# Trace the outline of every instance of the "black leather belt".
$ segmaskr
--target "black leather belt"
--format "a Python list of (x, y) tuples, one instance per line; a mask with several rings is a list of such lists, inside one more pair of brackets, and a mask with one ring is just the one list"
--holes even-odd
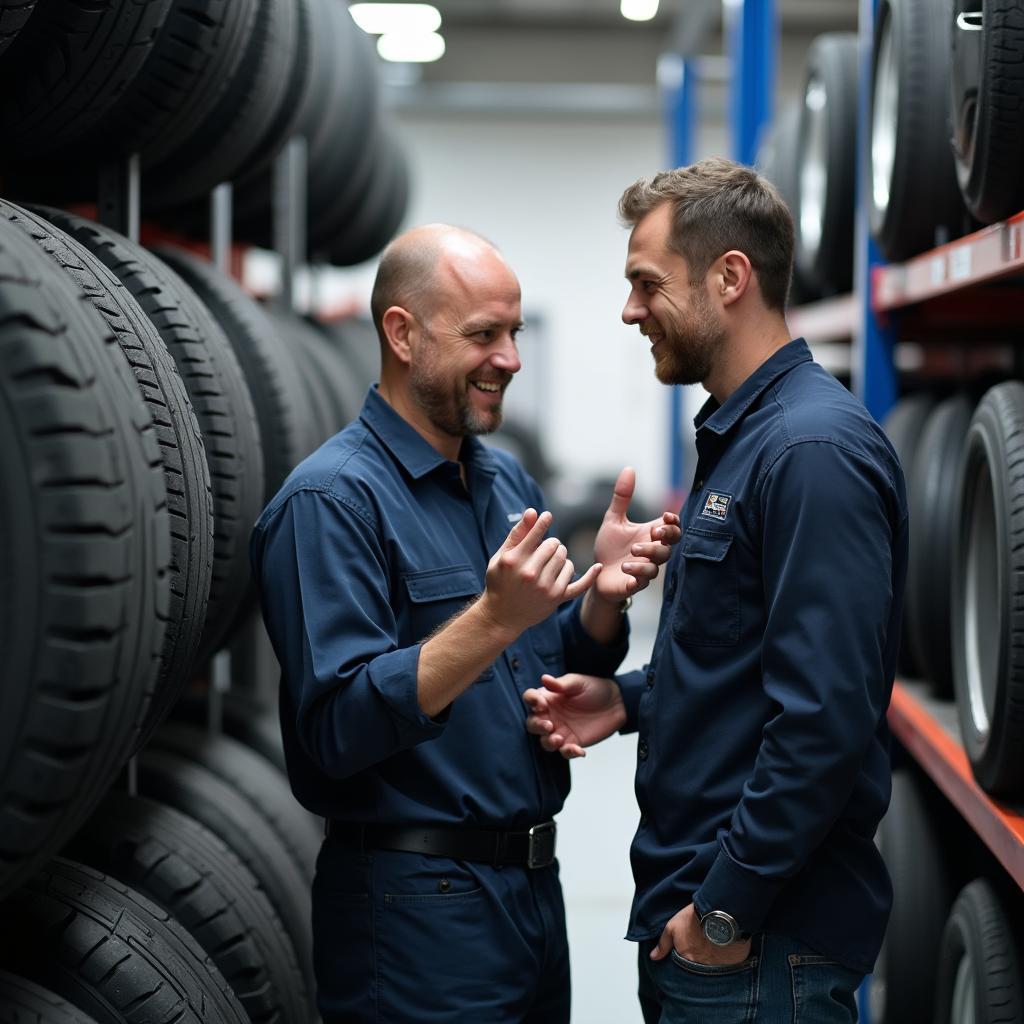
[(490, 863), (497, 867), (508, 864), (523, 865), (531, 869), (549, 866), (555, 858), (556, 824), (552, 820), (524, 830), (496, 830), (403, 826), (354, 823), (327, 818), (325, 828), (325, 834), (353, 849), (380, 849), (448, 857), (452, 859)]

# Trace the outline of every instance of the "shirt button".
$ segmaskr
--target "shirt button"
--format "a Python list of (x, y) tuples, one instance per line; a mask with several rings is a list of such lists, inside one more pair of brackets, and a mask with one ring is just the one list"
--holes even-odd
[(645, 740), (641, 739), (638, 744), (638, 755), (641, 760), (646, 760), (648, 756), (648, 745)]
[(649, 669), (646, 675), (646, 683), (648, 687), (653, 687), (655, 679), (655, 673), (653, 669)]
[(445, 878), (439, 881), (438, 885), (438, 889), (440, 893), (445, 893), (449, 892), (451, 888), (451, 881)]
[(511, 667), (513, 671), (518, 671), (520, 667), (520, 660), (518, 656), (513, 655), (511, 659)]

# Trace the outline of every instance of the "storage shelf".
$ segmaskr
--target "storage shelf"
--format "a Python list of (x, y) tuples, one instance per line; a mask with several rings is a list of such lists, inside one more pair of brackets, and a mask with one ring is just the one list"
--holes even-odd
[(946, 796), (1020, 887), (1024, 889), (1024, 805), (1004, 803), (989, 796), (977, 785), (959, 736), (959, 728), (955, 705), (950, 701), (940, 701), (930, 697), (925, 683), (900, 682), (895, 685), (888, 715), (893, 733)]
[(1012, 274), (1024, 272), (1024, 211), (1005, 221), (990, 226), (900, 263), (876, 267), (872, 273), (872, 309), (878, 313), (911, 305), (939, 296), (956, 292)]
[(787, 319), (794, 337), (804, 337), (810, 344), (848, 341), (853, 336), (860, 313), (854, 294), (846, 294), (801, 305), (787, 311)]

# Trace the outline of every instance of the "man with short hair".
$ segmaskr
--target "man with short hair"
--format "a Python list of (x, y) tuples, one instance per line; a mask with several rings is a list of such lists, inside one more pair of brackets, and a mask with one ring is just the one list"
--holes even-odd
[(775, 189), (749, 168), (715, 158), (639, 181), (622, 195), (619, 212), (631, 231), (625, 270), (631, 291), (622, 316), (649, 340), (658, 379), (667, 384), (703, 384), (711, 395), (695, 419), (697, 465), (682, 515), (683, 536), (667, 572), (661, 615), (650, 664), (612, 680), (569, 674), (524, 695), (532, 711), (528, 726), (546, 748), (572, 758), (616, 729), (639, 732), (636, 790), (641, 816), (631, 853), (636, 889), (627, 938), (639, 942), (640, 999), (647, 1024), (746, 1022), (825, 1024), (856, 1021), (855, 991), (877, 957), (891, 904), (891, 883), (872, 838), (891, 793), (886, 714), (895, 668), (907, 557), (907, 510), (903, 476), (893, 448), (859, 401), (814, 362), (803, 339), (791, 340), (784, 314), (792, 264), (793, 221)]
[(448, 1021), (567, 1024), (569, 1012), (568, 953), (552, 823), (569, 790), (568, 765), (543, 753), (526, 733), (522, 692), (548, 672), (578, 671), (608, 675), (626, 653), (625, 601), (654, 577), (680, 535), (676, 515), (637, 525), (626, 518), (635, 475), (624, 469), (594, 547), (598, 562), (577, 579), (563, 543), (544, 536), (551, 521), (537, 485), (511, 457), (476, 440), (500, 425), (503, 394), (520, 365), (515, 342), (522, 323), (518, 280), (497, 250), (476, 234), (444, 225), (428, 225), (399, 236), (383, 253), (371, 301), (382, 353), (381, 383), (370, 390), (358, 419), (298, 466), (263, 513), (253, 535), (252, 551), (268, 631), (282, 668), (281, 721), (290, 778), (299, 801), (329, 822), (312, 893), (315, 967), (323, 1024)]

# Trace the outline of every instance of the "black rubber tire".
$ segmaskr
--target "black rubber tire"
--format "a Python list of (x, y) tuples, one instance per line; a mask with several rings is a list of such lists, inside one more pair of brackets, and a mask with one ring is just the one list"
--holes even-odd
[[(899, 458), (906, 481), (912, 480), (917, 449), (927, 420), (935, 403), (935, 398), (931, 394), (920, 392), (900, 399), (881, 423)], [(914, 661), (907, 614), (905, 606), (902, 621), (900, 649), (898, 659), (898, 670), (903, 676), (914, 677), (918, 674), (919, 668)], [(913, 518), (913, 507), (910, 511)]]
[[(957, 186), (946, 121), (950, 56), (947, 24), (938, 0), (879, 0), (875, 18), (868, 151), (871, 155), (881, 139), (875, 117), (881, 120), (885, 91), (879, 89), (879, 79), (886, 64), (882, 50), (886, 37), (892, 42), (897, 93), (891, 174), (884, 173), (882, 162), (871, 157), (866, 199), (871, 230), (884, 256), (890, 261), (903, 260), (963, 233), (967, 218)], [(886, 192), (875, 180), (887, 182)]]
[(974, 407), (974, 400), (964, 393), (943, 400), (931, 412), (920, 435), (911, 475), (907, 482), (913, 516), (911, 524), (909, 561), (905, 602), (905, 614), (912, 659), (937, 696), (950, 699), (953, 695), (953, 662), (951, 636), (953, 555), (958, 500), (957, 481), (960, 459)]
[(262, 449), (255, 411), (243, 371), (226, 336), (193, 289), (160, 258), (105, 226), (60, 211), (41, 209), (42, 213), (83, 245), (115, 274), (141, 305), (173, 357), (188, 391), (203, 437), (213, 493), (214, 529), (213, 565), (208, 609), (195, 661), (201, 664), (220, 647), (245, 598), (249, 587), (248, 534), (263, 502)]
[(314, 875), (316, 858), (322, 841), (322, 831), (292, 794), (287, 778), (272, 764), (242, 743), (223, 735), (213, 735), (202, 729), (173, 721), (166, 724), (153, 740), (157, 748), (193, 760), (215, 774), (251, 804), (274, 831), (307, 881), (311, 883)]
[(39, 874), (5, 901), (2, 911), (5, 927), (0, 934), (0, 964), (54, 991), (95, 1018), (98, 1024), (149, 1024), (154, 1021), (173, 1021), (177, 1024), (249, 1024), (245, 1012), (217, 968), (195, 940), (163, 910), (116, 879), (64, 858), (54, 858)]
[(140, 391), (155, 423), (163, 465), (170, 526), (170, 614), (166, 627), (158, 692), (150, 706), (140, 743), (152, 732), (191, 674), (208, 605), (213, 557), (213, 510), (210, 479), (202, 437), (185, 386), (172, 359), (154, 327), (135, 300), (113, 273), (72, 237), (34, 213), (0, 200), (0, 216), (26, 233), (75, 284), (105, 320), (132, 367)]
[(360, 389), (363, 400), (369, 387), (380, 379), (381, 362), (380, 343), (372, 322), (358, 317), (335, 321), (315, 321), (315, 325), (339, 354), (349, 373)]
[(162, 247), (159, 253), (188, 283), (201, 298), (228, 338), (243, 371), (253, 402), (263, 444), (262, 448), (264, 485), (262, 506), (274, 496), (288, 474), (312, 448), (311, 420), (303, 401), (304, 385), (292, 357), (277, 335), (263, 308), (242, 290), (236, 282), (209, 263), (177, 249)]
[(879, 827), (878, 842), (894, 887), (893, 906), (881, 952), (875, 966), (870, 989), (870, 1018), (873, 1024), (932, 1024), (936, 974), (942, 930), (955, 895), (953, 873), (945, 851), (946, 841), (940, 828), (933, 792), (911, 771), (904, 769), (893, 772), (891, 803)]
[(1018, 654), (1024, 646), (1024, 627), (1019, 610), (1024, 604), (1024, 481), (1019, 468), (1024, 457), (1024, 384), (1012, 380), (992, 387), (978, 403), (967, 434), (958, 477), (957, 526), (954, 545), (952, 630), (954, 682), (963, 743), (977, 781), (987, 792), (998, 795), (1024, 794), (1024, 662)]
[(37, 9), (0, 64), (0, 126), (8, 152), (19, 160), (36, 158), (85, 137), (130, 84), (148, 56), (172, 0), (110, 0), (100, 3), (71, 0), (48, 0)]
[(229, 848), (208, 829), (178, 811), (144, 798), (112, 791), (66, 850), (66, 855), (115, 877), (164, 909), (195, 938), (217, 966), (243, 1006), (252, 1024), (307, 1024), (316, 1016), (294, 952), (276, 912), (259, 882)]
[(0, 688), (0, 898), (37, 870), (77, 827), (101, 798), (135, 744), (157, 681), (169, 599), (169, 528), (163, 471), (155, 427), (122, 351), (95, 308), (23, 233), (0, 217), (0, 438), (0, 649), (5, 684)]
[(24, 27), (36, 5), (36, 0), (0, 0), (0, 55), (12, 43), (17, 35)]
[[(957, 179), (965, 204), (975, 218), (986, 224), (1007, 218), (1024, 208), (1024, 182), (1020, 171), (1024, 164), (1024, 8), (1015, 0), (953, 0), (950, 31), (952, 47), (949, 112), (952, 134), (951, 140)], [(957, 28), (959, 14), (982, 11), (981, 30)]]
[(140, 794), (173, 807), (202, 824), (221, 839), (238, 857), (258, 880), (280, 918), (295, 952), (309, 991), (316, 990), (312, 968), (311, 907), (311, 889), (309, 880), (299, 868), (281, 838), (267, 822), (258, 803), (256, 807), (241, 793), (211, 770), (188, 757), (150, 745), (138, 757), (138, 786)]
[[(978, 1024), (1018, 1024), (1024, 1020), (1024, 1006), (1019, 957), (1010, 920), (997, 892), (986, 879), (978, 878), (966, 885), (956, 899), (943, 933), (936, 980), (936, 1024), (959, 1024), (967, 1018)], [(974, 1000), (960, 1004), (966, 992), (958, 989), (967, 979), (973, 984)]]
[(285, 139), (276, 140), (274, 148), (267, 146), (267, 134), (276, 121), (292, 81), (292, 66), (297, 52), (299, 20), (297, 0), (260, 0), (256, 20), (236, 72), (191, 131), (187, 139), (160, 161), (146, 161), (145, 187), (141, 195), (144, 210), (165, 210), (202, 198), (220, 182), (229, 181), (243, 171), (268, 162)]
[[(223, 733), (253, 750), (273, 765), (283, 775), (287, 775), (287, 767), (283, 747), (279, 717), (276, 707), (269, 707), (242, 692), (231, 691), (223, 695), (221, 711), (221, 724)], [(204, 694), (186, 694), (174, 708), (173, 719), (206, 729), (209, 722), (209, 696)]]
[[(800, 265), (801, 272), (824, 295), (849, 292), (853, 287), (854, 227), (858, 85), (858, 41), (856, 33), (828, 33), (817, 37), (808, 50), (797, 154), (800, 219), (796, 223), (795, 261)], [(820, 197), (817, 205), (809, 200), (817, 191)], [(824, 181), (815, 181), (817, 173), (823, 174)]]
[(0, 1024), (96, 1024), (95, 1019), (83, 1013), (60, 996), (34, 983), (5, 971), (0, 970)]
[[(799, 223), (799, 176), (798, 153), (802, 103), (795, 98), (784, 106), (766, 136), (757, 157), (757, 165), (761, 174), (775, 186), (790, 212), (795, 224)], [(794, 306), (813, 301), (821, 297), (812, 281), (805, 275), (800, 267), (794, 264), (788, 304)]]

